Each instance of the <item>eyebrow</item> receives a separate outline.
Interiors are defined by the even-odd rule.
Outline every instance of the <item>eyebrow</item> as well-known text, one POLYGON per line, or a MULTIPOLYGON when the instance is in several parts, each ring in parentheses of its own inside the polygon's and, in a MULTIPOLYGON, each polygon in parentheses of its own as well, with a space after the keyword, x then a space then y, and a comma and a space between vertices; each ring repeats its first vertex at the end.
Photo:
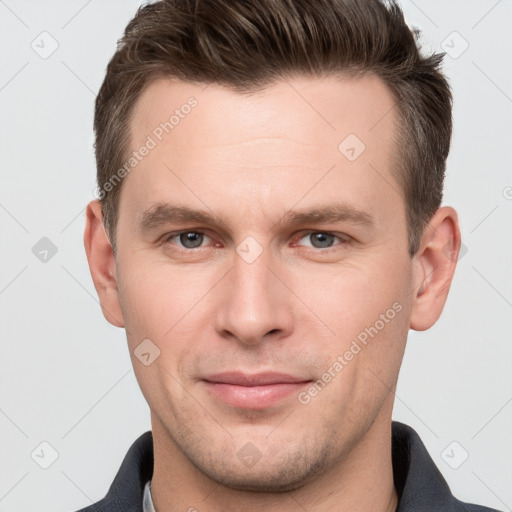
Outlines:
MULTIPOLYGON (((159 202, 151 206, 140 214, 138 225, 142 231, 153 231, 164 225, 171 224, 189 223, 194 222, 200 224, 217 225, 225 225, 224 221, 218 216, 206 210, 199 210, 163 202, 159 202)), ((374 226, 375 222, 374 218, 368 213, 343 203, 335 203, 303 211, 290 210, 279 220, 279 224, 292 225, 346 222, 370 228, 374 226)))

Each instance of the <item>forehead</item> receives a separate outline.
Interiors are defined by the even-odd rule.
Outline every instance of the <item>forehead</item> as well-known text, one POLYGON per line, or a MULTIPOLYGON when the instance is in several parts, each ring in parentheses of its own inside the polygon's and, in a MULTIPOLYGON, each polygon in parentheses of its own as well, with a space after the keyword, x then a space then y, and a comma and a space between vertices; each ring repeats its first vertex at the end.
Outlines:
MULTIPOLYGON (((298 194, 304 194, 304 187, 318 180, 329 169, 335 167, 340 171, 329 176, 332 182, 343 175, 370 200, 372 193, 364 181, 376 183, 376 172, 382 173, 388 181, 393 179, 390 173, 394 151, 395 110, 393 94, 377 76, 367 75, 359 78, 336 77, 284 79, 251 94, 242 94, 216 84, 197 84, 167 79, 156 80, 146 88, 135 106, 131 119, 131 149, 136 152, 144 146, 152 146, 126 177, 121 198, 129 196, 129 209, 146 209, 154 202, 175 199, 177 190, 191 197, 206 198, 215 202, 215 196, 225 202, 230 193, 251 195, 264 209, 278 197, 291 199, 298 194)), ((323 188, 331 186, 324 179, 323 188)))
MULTIPOLYGON (((182 122, 189 117, 194 119, 193 133, 209 143, 224 144, 234 144, 258 137, 285 137, 302 143, 322 140, 326 137, 335 141, 349 130, 368 142, 374 139, 372 131, 380 127, 374 134, 380 136, 391 128, 395 116, 393 95, 385 83, 376 75, 368 74, 361 77, 335 76, 327 77, 298 77, 280 80, 260 90, 248 93, 240 93, 232 89, 214 84, 198 84, 172 79, 157 79, 148 85, 139 98, 133 110, 130 126, 132 147, 143 141, 145 136, 154 132, 163 123, 170 122, 168 128, 176 137, 190 135, 189 122, 182 122)), ((164 129, 164 136, 168 134, 164 129)))

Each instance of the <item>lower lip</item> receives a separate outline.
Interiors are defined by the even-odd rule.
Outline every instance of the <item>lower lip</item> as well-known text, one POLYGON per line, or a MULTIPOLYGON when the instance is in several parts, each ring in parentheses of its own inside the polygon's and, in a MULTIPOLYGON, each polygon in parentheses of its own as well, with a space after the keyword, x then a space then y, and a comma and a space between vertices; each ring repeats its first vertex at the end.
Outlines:
POLYGON ((282 383, 254 386, 245 386, 223 383, 203 381, 208 391, 215 396, 224 402, 232 406, 247 409, 263 409, 276 404, 280 401, 293 395, 297 395, 302 388, 310 384, 310 382, 282 383))

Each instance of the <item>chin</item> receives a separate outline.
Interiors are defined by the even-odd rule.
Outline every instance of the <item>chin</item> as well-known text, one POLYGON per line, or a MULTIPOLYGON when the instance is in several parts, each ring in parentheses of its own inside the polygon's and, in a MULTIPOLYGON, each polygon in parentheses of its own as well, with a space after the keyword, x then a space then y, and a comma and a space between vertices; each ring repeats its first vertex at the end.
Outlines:
POLYGON ((308 453, 296 446, 296 451, 289 453, 281 453, 275 456, 262 454, 261 459, 248 468, 236 455, 226 456, 210 454, 210 459, 201 458, 200 460, 192 461, 201 472, 217 483, 231 489, 250 492, 275 493, 291 491, 301 488, 326 472, 329 468, 332 462, 328 454, 329 450, 321 449, 315 454, 308 453), (214 459, 223 463, 213 462, 214 459), (269 462, 270 458, 274 459, 269 462))

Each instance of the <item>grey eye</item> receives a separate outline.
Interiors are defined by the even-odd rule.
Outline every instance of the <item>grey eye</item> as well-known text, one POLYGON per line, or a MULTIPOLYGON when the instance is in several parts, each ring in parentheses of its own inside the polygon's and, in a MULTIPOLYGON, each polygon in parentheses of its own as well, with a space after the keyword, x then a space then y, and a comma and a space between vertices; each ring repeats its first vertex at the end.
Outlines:
POLYGON ((319 232, 317 233, 312 233, 308 235, 310 241, 313 247, 318 248, 324 248, 332 246, 333 243, 336 236, 331 234, 319 232))
POLYGON ((194 248, 198 247, 202 244, 204 236, 202 233, 196 232, 184 232, 179 235, 180 244, 187 248, 194 248))

